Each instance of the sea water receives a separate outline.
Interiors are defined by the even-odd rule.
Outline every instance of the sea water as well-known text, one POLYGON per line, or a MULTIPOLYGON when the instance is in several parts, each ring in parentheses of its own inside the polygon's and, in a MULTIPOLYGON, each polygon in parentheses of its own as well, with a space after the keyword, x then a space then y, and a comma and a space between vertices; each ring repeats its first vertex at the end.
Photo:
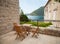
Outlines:
POLYGON ((44 16, 42 16, 36 15, 38 16, 27 15, 28 19, 36 21, 37 20, 44 20, 44 16))

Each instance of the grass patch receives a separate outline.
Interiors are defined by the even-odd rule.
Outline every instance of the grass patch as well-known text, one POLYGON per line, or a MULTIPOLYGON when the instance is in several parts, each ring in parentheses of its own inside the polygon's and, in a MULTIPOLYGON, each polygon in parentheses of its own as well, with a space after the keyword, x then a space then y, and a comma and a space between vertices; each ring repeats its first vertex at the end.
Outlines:
MULTIPOLYGON (((50 22, 47 23, 43 22, 38 22, 38 25, 41 27, 48 27, 48 26, 53 24, 50 22)), ((33 26, 37 26, 37 22, 31 21, 27 22, 20 22, 20 24, 32 24, 33 26)))

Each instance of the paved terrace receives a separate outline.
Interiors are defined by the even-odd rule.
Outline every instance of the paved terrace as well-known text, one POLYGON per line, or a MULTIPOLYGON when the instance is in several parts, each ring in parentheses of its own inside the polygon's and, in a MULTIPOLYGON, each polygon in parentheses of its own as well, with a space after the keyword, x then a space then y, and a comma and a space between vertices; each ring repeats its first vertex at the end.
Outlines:
POLYGON ((39 38, 31 37, 32 34, 31 34, 28 36, 22 41, 20 41, 20 39, 15 40, 16 36, 15 32, 13 31, 11 32, 10 32, 1 36, 0 37, 0 44, 60 44, 60 37, 52 36, 41 34, 37 37, 39 38))
MULTIPOLYGON (((38 33, 43 34, 54 36, 60 37, 60 27, 58 28, 57 28, 52 25, 48 26, 50 27, 39 27, 40 31, 40 32, 38 33)), ((32 28, 37 28, 37 26, 32 26, 32 24, 23 24, 23 26, 30 26, 32 28)))

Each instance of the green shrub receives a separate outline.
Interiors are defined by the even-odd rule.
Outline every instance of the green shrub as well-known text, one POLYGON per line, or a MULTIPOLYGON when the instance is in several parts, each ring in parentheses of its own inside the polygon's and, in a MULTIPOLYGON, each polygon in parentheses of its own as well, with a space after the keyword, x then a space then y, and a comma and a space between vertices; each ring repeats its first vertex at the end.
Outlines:
POLYGON ((52 23, 50 22, 47 24, 52 25, 52 23))
POLYGON ((25 23, 25 21, 28 22, 29 20, 27 16, 25 15, 21 15, 20 17, 20 21, 24 21, 25 23))
POLYGON ((45 27, 49 25, 46 23, 40 23, 39 26, 41 27, 45 27))
MULTIPOLYGON (((38 26, 42 27, 46 27, 50 25, 52 25, 52 23, 51 22, 47 23, 43 22, 38 22, 38 26)), ((20 24, 24 24, 24 23, 28 24, 32 24, 33 26, 37 26, 37 22, 32 22, 34 21, 30 22, 32 21, 28 22, 23 22, 20 24)))
MULTIPOLYGON (((50 22, 48 23, 40 22, 39 21, 38 26, 42 27, 46 27, 50 25, 52 25, 52 23, 50 22)), ((33 26, 37 26, 37 22, 33 22, 32 24, 33 26)))
POLYGON ((20 22, 25 22, 29 21, 28 17, 24 14, 22 10, 21 11, 20 18, 20 22))
POLYGON ((26 22, 20 22, 20 24, 24 24, 26 22))

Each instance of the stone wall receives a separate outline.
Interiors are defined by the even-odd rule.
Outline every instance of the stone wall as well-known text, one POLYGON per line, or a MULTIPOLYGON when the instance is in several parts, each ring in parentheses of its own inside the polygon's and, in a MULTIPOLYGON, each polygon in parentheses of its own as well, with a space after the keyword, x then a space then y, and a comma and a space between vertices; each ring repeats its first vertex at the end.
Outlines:
POLYGON ((19 23, 19 0, 0 0, 0 35, 1 35, 10 31, 13 29, 13 24, 14 22, 19 23))
MULTIPOLYGON (((42 28, 39 27, 38 30, 39 33, 42 34, 53 36, 60 37, 60 31, 58 29, 57 31, 58 27, 56 30, 54 29, 42 28)), ((36 27, 32 26, 30 27, 33 29, 38 29, 36 27)), ((60 29, 60 28, 59 27, 59 29, 60 29)))
MULTIPOLYGON (((56 20, 60 20, 60 5, 59 7, 60 3, 59 2, 55 2, 55 0, 51 0, 45 7, 44 14, 44 20, 56 20)), ((52 21, 52 22, 55 28, 56 27, 60 27, 60 22, 56 21, 58 22, 54 22, 52 21)))

